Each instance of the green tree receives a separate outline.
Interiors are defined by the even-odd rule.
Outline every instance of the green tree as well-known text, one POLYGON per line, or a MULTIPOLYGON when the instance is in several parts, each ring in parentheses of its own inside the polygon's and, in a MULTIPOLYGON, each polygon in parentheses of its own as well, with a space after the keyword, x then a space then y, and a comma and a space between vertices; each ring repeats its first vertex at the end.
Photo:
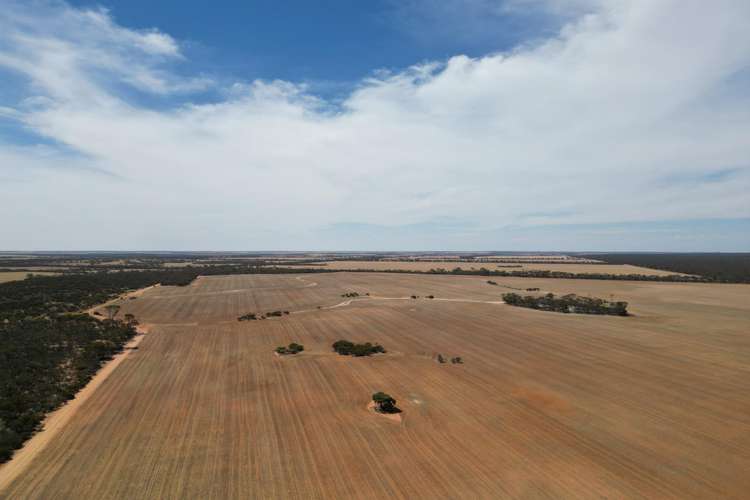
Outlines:
POLYGON ((394 413, 398 412, 398 410, 395 405, 396 405, 396 401, 393 397, 386 393, 382 392, 377 392, 372 395, 372 399, 375 404, 376 410, 385 413, 394 413))

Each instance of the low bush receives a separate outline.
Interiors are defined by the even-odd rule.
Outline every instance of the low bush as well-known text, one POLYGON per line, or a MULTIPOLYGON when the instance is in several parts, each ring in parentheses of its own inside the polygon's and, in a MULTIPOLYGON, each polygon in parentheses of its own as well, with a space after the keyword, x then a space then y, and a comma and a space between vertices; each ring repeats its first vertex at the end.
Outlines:
POLYGON ((510 305, 535 309, 565 313, 609 315, 628 316, 627 307, 629 303, 620 301, 616 302, 611 302, 598 298, 582 297, 574 294, 570 294, 558 297, 551 293, 541 296, 523 296, 513 293, 507 293, 502 296, 504 301, 510 305))
POLYGON ((300 344, 295 343, 291 343, 287 346, 280 346, 275 349, 276 353, 283 355, 293 355, 298 353, 304 351, 304 346, 300 344))
POLYGON ((386 393, 382 392, 377 392, 372 395, 372 401, 374 402, 376 410, 383 413, 399 413, 402 411, 396 407, 396 401, 393 397, 386 393))
POLYGON ((363 344, 358 344, 345 340, 340 340, 333 343, 332 347, 334 351, 341 355, 349 355, 357 357, 368 356, 377 353, 385 353, 386 351, 380 344, 373 344, 368 342, 363 344))

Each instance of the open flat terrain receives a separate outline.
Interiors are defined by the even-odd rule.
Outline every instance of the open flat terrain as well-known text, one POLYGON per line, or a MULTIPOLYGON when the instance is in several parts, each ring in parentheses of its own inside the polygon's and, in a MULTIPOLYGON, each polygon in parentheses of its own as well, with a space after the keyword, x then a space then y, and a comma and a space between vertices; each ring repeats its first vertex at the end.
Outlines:
POLYGON ((150 332, 83 404, 71 420, 32 461, 28 469, 0 493, 1 498, 609 498, 748 498, 750 477, 750 286, 606 281, 493 278, 500 286, 489 286, 482 277, 348 273, 204 277, 187 287, 153 287, 133 300, 123 300, 121 314, 133 312, 150 332), (557 293, 576 293, 628 301, 633 317, 567 315, 517 308, 498 303, 501 293, 530 286, 557 293), (382 343, 389 353, 369 358, 342 357, 330 352, 330 343, 341 338, 382 343), (394 396, 403 412, 401 424, 366 410, 371 394, 380 389, 394 396), (239 314, 289 309, 288 317, 237 323, 239 314), (276 357, 271 350, 290 341, 304 344, 305 352, 295 357, 276 357), (463 365, 438 364, 436 354, 463 357, 463 365), (372 296, 350 301, 340 294, 354 291, 372 296))
POLYGON ((491 270, 509 271, 542 270, 573 273, 598 273, 623 275, 628 274, 637 274, 663 276, 677 273, 624 264, 593 264, 549 263, 514 263, 424 261, 409 262, 401 261, 341 261, 321 262, 313 266, 307 265, 293 265, 284 267, 312 267, 339 270, 375 270, 379 271, 394 270, 425 271, 442 268, 449 271, 458 267, 464 270, 478 270, 484 268, 491 270))
POLYGON ((42 272, 32 271, 34 272, 24 271, 20 272, 14 271, 7 272, 0 272, 0 283, 22 280, 27 278, 28 274, 47 276, 55 275, 58 273, 50 272, 42 272))

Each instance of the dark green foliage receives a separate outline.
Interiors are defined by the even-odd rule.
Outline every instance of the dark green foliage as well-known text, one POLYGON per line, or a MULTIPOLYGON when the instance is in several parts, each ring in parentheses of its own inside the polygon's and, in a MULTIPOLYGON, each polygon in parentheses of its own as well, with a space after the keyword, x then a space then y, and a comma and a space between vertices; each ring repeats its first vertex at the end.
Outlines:
POLYGON ((290 343, 287 347, 281 346, 276 348, 276 353, 283 355, 292 355, 297 354, 304 351, 304 346, 300 344, 294 343, 290 343))
MULTIPOLYGON (((699 276, 668 275, 664 276, 653 275, 631 274, 587 273, 577 273, 545 270, 495 271, 488 271, 464 270, 460 268, 456 268, 449 272, 444 269, 432 269, 427 272, 404 270, 380 270, 376 272, 427 274, 443 274, 483 276, 489 275, 491 276, 525 278, 543 278, 607 280, 630 281, 667 282, 712 282, 716 280, 707 277, 699 276)), ((351 272, 375 272, 375 270, 352 270, 351 272)))
POLYGON ((565 313, 593 314, 606 315, 628 316, 627 308, 628 302, 611 302, 598 298, 582 297, 574 294, 570 294, 558 297, 551 293, 541 296, 524 296, 514 293, 507 293, 502 296, 504 301, 510 305, 535 309, 565 313))
POLYGON ((104 362, 112 358, 135 333, 132 325, 110 320, 100 321, 83 314, 62 314, 51 317, 6 321, 0 318, 0 425, 0 462, 9 459, 13 450, 17 448, 37 430, 45 415, 73 396, 86 384, 104 362))
POLYGON ((461 357, 454 357, 452 358, 451 359, 451 363, 454 364, 463 364, 463 361, 461 357))
POLYGON ((385 413, 399 413, 402 411, 395 406, 397 402, 393 397, 386 393, 382 392, 377 392, 372 395, 372 400, 375 404, 375 409, 380 412, 385 413))
POLYGON ((341 355, 349 355, 358 357, 367 356, 377 353, 384 353, 386 352, 384 348, 378 344, 365 343, 363 344, 356 344, 346 340, 339 340, 332 345, 334 351, 341 355))
POLYGON ((488 280, 487 283, 488 284, 497 286, 497 282, 490 280, 488 280))
POLYGON ((248 313, 244 315, 237 318, 238 321, 245 321, 256 320, 258 319, 255 313, 248 313))
POLYGON ((425 297, 428 299, 433 299, 435 298, 434 295, 429 295, 425 297))
POLYGON ((419 296, 413 295, 411 295, 411 299, 417 299, 418 297, 419 296))
POLYGON ((750 283, 750 253, 628 253, 622 254, 594 254, 587 256, 611 264, 628 264, 645 267, 700 276, 704 279, 720 282, 735 283, 750 283))
POLYGON ((442 364, 446 362, 445 358, 441 355, 443 354, 438 354, 437 357, 438 362, 442 364))
POLYGON ((541 290, 537 287, 534 287, 530 288, 526 288, 526 291, 537 291, 541 290))
POLYGON ((281 317, 283 313, 282 311, 273 311, 271 312, 266 313, 267 318, 268 317, 281 317))
POLYGON ((360 294, 356 292, 347 292, 349 293, 342 294, 341 297, 348 298, 355 298, 360 296, 360 294))

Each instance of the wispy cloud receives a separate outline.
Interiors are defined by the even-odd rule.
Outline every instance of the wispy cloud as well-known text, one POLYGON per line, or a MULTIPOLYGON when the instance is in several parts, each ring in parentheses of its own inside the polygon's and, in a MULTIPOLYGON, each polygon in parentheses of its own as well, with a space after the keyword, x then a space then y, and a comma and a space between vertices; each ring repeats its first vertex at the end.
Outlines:
MULTIPOLYGON (((24 77, 17 102, 4 102, 4 114, 45 139, 77 153, 60 158, 34 148, 0 146, 0 175, 28 175, 34 188, 23 193, 0 184, 0 194, 12 207, 3 236, 20 248, 42 243, 26 231, 30 224, 49 236, 42 246, 60 246, 54 241, 76 241, 93 226, 97 228, 95 247, 127 247, 133 237, 141 246, 223 248, 326 247, 325 236, 316 229, 352 220, 379 226, 428 224, 443 217, 474 221, 479 228, 512 224, 581 223, 734 217, 750 217, 750 175, 747 170, 726 173, 726 165, 746 165, 750 156, 750 113, 745 92, 726 91, 728 82, 750 67, 750 4, 743 0, 716 1, 586 2, 585 9, 545 41, 478 58, 463 56, 418 65, 399 73, 376 73, 336 102, 325 101, 299 83, 275 81, 236 82, 222 89, 214 78, 179 76, 174 65, 189 65, 175 39, 157 30, 137 31, 118 25, 106 10, 77 9, 60 2, 7 3, 0 13, 0 69, 24 77), (132 97, 127 88, 165 98, 177 105, 152 107, 132 97), (190 93, 210 87, 224 98, 196 105, 190 93), (52 231, 52 211, 66 221, 67 234, 52 231), (711 182, 659 182, 688 174, 711 182), (90 175, 91 168, 113 176, 90 175)), ((442 228, 436 227, 425 241, 438 241, 442 228)))

